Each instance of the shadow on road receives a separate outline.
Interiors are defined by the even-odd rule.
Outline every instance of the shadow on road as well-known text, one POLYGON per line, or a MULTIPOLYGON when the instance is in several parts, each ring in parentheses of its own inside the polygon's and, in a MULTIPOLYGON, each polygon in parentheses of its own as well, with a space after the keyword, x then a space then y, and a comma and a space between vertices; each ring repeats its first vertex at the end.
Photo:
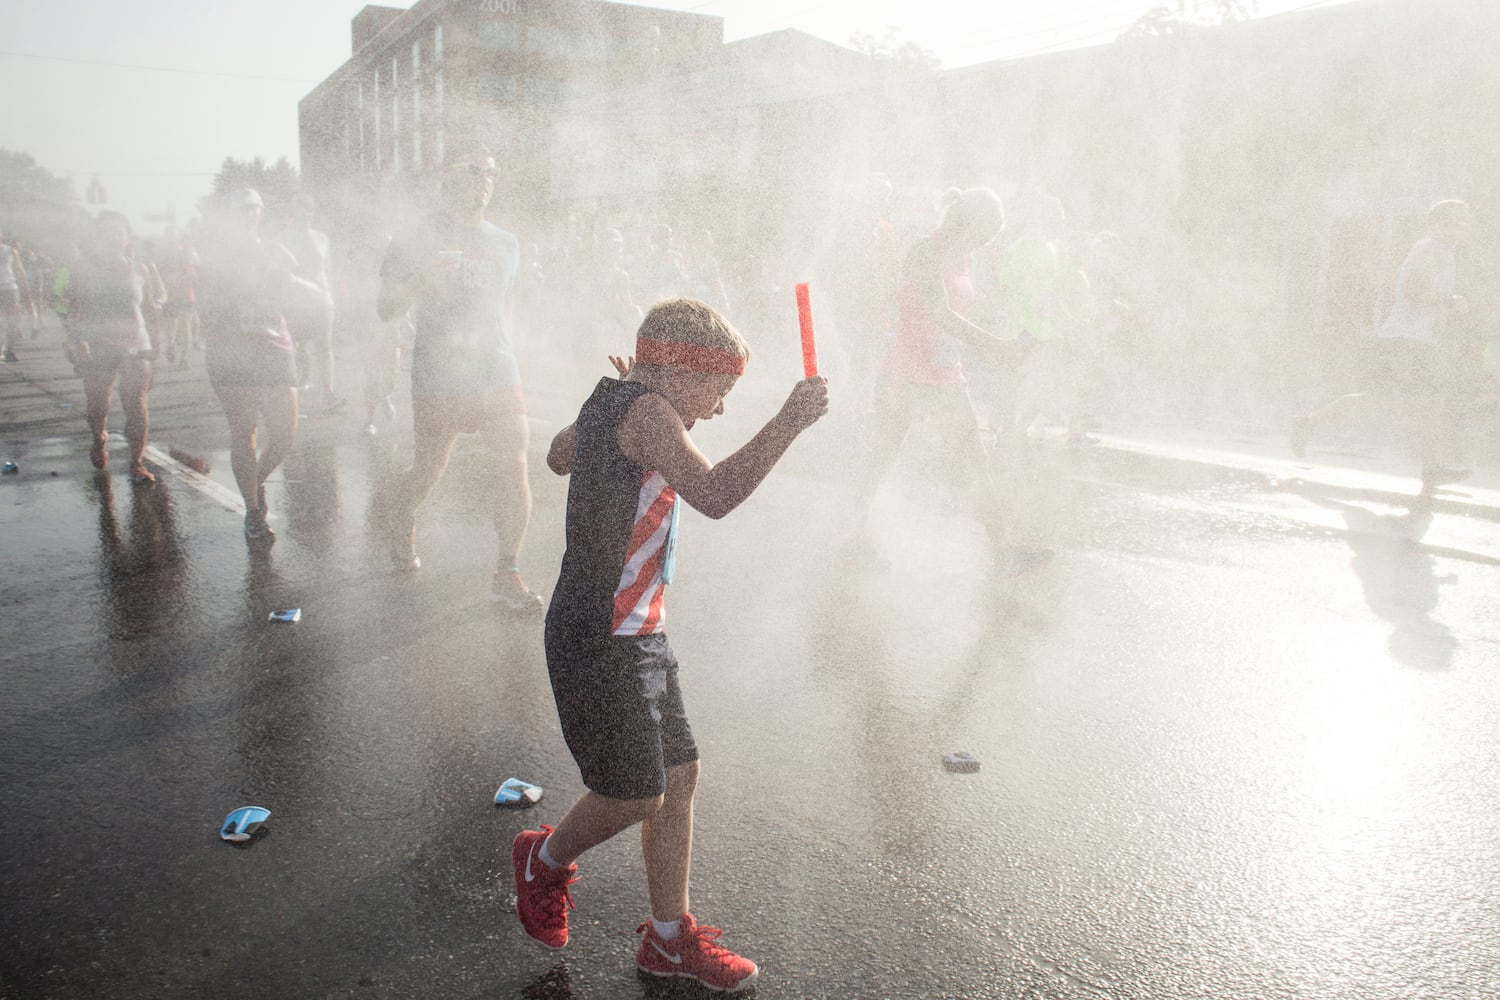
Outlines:
POLYGON ((1457 581, 1456 575, 1437 573, 1437 552, 1422 542, 1434 518, 1430 499, 1423 494, 1412 497, 1403 513, 1379 514, 1359 505, 1322 495, 1308 483, 1299 492, 1312 502, 1338 513, 1347 525, 1344 537, 1352 552, 1351 566, 1361 584, 1368 608, 1393 627, 1387 646, 1396 661, 1407 667, 1427 671, 1450 670, 1458 642, 1450 629, 1432 616, 1439 603, 1440 587, 1457 581))

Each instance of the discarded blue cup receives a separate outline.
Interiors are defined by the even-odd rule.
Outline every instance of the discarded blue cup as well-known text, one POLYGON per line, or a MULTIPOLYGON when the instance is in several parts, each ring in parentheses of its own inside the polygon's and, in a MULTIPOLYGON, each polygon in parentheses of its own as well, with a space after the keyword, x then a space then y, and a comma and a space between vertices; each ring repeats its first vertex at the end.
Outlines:
POLYGON ((249 841, 271 815, 270 810, 256 806, 248 806, 236 809, 227 816, 220 830, 220 835, 223 840, 235 843, 241 843, 249 841))
POLYGON ((13 461, 6 460, 0 467, 0 473, 7 474, 15 474, 19 472, 19 466, 13 461))
POLYGON ((543 795, 543 788, 515 778, 508 778, 495 793, 494 801, 496 805, 518 808, 528 808, 540 801, 543 795))
POLYGON ((950 752, 943 755, 943 766, 946 771, 957 773, 972 773, 980 770, 980 762, 976 756, 967 752, 950 752))
POLYGON ((294 623, 300 621, 302 612, 300 608, 290 609, 270 612, 269 620, 273 622, 281 622, 294 623))

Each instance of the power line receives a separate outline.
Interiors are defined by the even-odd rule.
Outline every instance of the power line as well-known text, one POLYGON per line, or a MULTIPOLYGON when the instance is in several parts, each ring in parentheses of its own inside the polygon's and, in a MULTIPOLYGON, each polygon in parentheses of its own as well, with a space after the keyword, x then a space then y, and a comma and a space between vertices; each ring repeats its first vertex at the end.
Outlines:
POLYGON ((188 178, 211 177, 217 176, 217 172, 165 172, 119 171, 104 169, 74 170, 66 168, 58 168, 55 172, 70 175, 82 175, 97 176, 109 179, 122 178, 188 178))
POLYGON ((306 86, 319 82, 313 80, 179 68, 121 63, 72 57, 66 57, 8 51, 0 51, 0 56, 105 67, 110 68, 234 79, 293 84, 306 86))

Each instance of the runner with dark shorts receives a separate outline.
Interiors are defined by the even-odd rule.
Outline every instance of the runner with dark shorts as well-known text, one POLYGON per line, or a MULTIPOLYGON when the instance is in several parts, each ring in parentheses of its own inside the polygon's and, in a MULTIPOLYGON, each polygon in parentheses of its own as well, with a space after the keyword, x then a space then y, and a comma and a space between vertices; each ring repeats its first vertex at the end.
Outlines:
POLYGON ((159 266, 159 272, 166 289, 167 299, 163 309, 164 328, 160 353, 167 362, 175 361, 179 370, 186 370, 189 366, 189 358, 193 345, 196 320, 196 289, 198 257, 186 240, 179 236, 171 241, 159 266))
POLYGON ((898 294, 898 332, 888 351, 876 386, 872 454, 863 477, 864 502, 856 529, 856 554, 877 568, 885 566, 868 536, 868 509, 881 480, 894 463, 910 428, 917 420, 930 419, 938 423, 945 444, 952 448, 976 511, 987 532, 996 568, 1003 574, 1013 574, 1033 567, 1051 556, 1050 549, 1009 544, 1001 509, 1001 500, 990 472, 989 456, 966 385, 959 343, 971 345, 1014 364, 1024 357, 1028 341, 1003 341, 964 317, 976 297, 969 269, 969 255, 989 243, 1002 230, 1004 219, 1000 199, 987 188, 974 188, 959 193, 949 206, 937 231, 913 245, 902 264, 898 294))
POLYGON ((1319 428, 1373 402, 1385 407, 1394 406, 1416 434, 1424 491, 1463 480, 1470 472, 1445 460, 1454 447, 1454 419, 1447 401, 1453 385, 1461 380, 1464 366, 1473 362, 1459 321, 1466 311, 1465 299, 1455 292, 1457 253, 1467 239, 1472 225, 1469 205, 1456 199, 1432 204, 1427 217, 1428 234, 1410 249, 1397 276, 1394 302, 1383 323, 1375 329, 1364 345, 1364 357, 1356 391, 1346 392, 1293 419, 1289 444, 1295 456, 1305 458, 1308 441, 1319 428))
POLYGON ((500 549, 491 587, 504 609, 519 612, 541 612, 542 600, 524 585, 518 562, 532 506, 527 470, 528 424, 512 333, 520 253, 518 239, 484 218, 495 184, 494 159, 478 149, 450 160, 442 178, 443 210, 420 227, 393 240, 383 260, 377 310, 381 319, 390 323, 411 312, 415 333, 411 364, 414 441, 414 466, 376 500, 375 519, 397 567, 414 571, 422 565, 415 549, 415 512, 441 480, 460 432, 480 434, 495 474, 494 521, 500 549))
POLYGON ((118 394, 125 418, 125 429, 130 455, 129 475, 136 485, 149 485, 156 479, 143 460, 149 424, 147 397, 153 381, 153 344, 146 317, 156 320, 154 304, 162 293, 155 272, 133 256, 133 235, 125 215, 106 210, 94 222, 87 252, 73 269, 67 292, 69 324, 64 350, 84 382, 92 466, 102 471, 107 466, 107 422, 111 393, 118 381, 118 394))
POLYGON ((199 287, 199 309, 207 350, 207 371, 230 425, 230 463, 246 508, 244 529, 247 542, 274 542, 274 533, 267 522, 264 482, 286 457, 295 438, 297 420, 296 377, 292 344, 283 314, 289 305, 319 302, 323 289, 294 275, 295 259, 279 244, 258 237, 263 202, 257 191, 246 189, 230 195, 224 207, 227 214, 221 236, 204 247, 199 287), (258 450, 257 428, 262 421, 266 431, 265 447, 258 450))

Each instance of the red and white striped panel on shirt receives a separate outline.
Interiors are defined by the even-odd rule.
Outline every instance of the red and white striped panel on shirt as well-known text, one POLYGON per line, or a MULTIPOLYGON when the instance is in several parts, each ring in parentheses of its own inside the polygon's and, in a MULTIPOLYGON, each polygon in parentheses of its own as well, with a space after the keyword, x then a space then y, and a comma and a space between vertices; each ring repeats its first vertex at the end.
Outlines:
POLYGON ((627 547, 621 577, 614 596, 612 635, 647 635, 660 631, 664 626, 664 582, 663 575, 673 522, 672 514, 678 496, 658 471, 648 471, 643 478, 632 532, 627 547))

